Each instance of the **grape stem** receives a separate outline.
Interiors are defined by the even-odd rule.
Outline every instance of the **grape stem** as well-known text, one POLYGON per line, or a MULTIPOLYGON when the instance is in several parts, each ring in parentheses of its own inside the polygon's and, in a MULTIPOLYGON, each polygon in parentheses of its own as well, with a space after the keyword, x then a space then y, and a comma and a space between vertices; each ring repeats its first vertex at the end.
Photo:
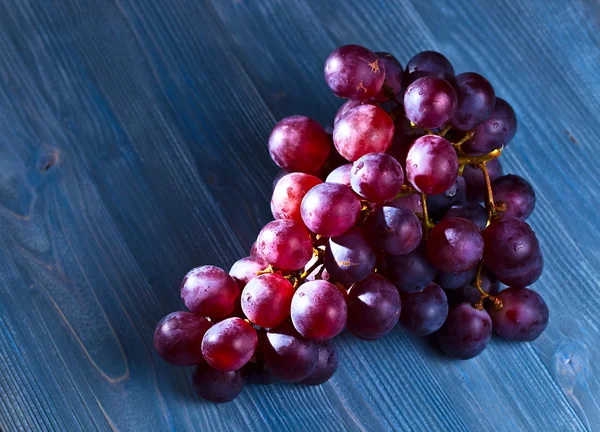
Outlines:
POLYGON ((270 264, 263 270, 256 272, 256 275, 259 276, 263 274, 274 273, 275 271, 274 267, 270 264))
POLYGON ((459 156, 458 161, 460 165, 476 165, 480 163, 484 163, 497 158, 501 155, 503 148, 504 147, 500 147, 486 154, 478 156, 459 156))
POLYGON ((456 143, 452 143, 453 147, 457 150, 457 152, 460 156, 464 156, 464 153, 461 148, 462 144, 469 140, 474 136, 474 132, 472 131, 468 131, 464 137, 456 143))
POLYGON ((429 229, 433 227, 434 226, 429 219, 428 210, 426 200, 427 197, 425 193, 420 193, 423 211, 423 231, 424 231, 423 235, 425 239, 427 239, 429 231, 429 229))
POLYGON ((483 310, 483 304, 486 298, 490 297, 490 295, 482 289, 482 277, 483 261, 481 261, 479 265, 475 279, 475 287, 479 290, 480 296, 478 300, 472 305, 479 310, 483 310))
POLYGON ((443 137, 449 132, 452 127, 451 124, 447 124, 438 134, 439 136, 443 137))

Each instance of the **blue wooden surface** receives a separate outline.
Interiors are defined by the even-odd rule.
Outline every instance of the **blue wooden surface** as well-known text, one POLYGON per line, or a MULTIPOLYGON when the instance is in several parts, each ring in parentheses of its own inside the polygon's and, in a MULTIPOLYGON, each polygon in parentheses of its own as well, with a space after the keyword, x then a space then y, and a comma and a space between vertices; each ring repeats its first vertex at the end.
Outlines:
POLYGON ((369 430, 600 430, 600 231, 598 211, 600 128, 600 5, 596 0, 462 1, 183 0, 0 0, 0 430, 180 430, 369 430), (322 76, 323 61, 332 49, 350 42, 394 53, 403 63, 423 48, 443 51, 459 71, 477 71, 489 77, 499 95, 511 102, 519 117, 519 131, 503 158, 505 169, 530 179, 538 194, 537 208, 530 220, 541 241, 546 260, 546 272, 535 285, 548 302, 552 317, 546 332, 532 344, 516 344, 495 340, 479 358, 462 362, 445 359, 424 340, 407 335, 399 328, 382 341, 366 343, 344 335, 339 342, 341 368, 328 384, 312 388, 280 384, 248 388, 235 402, 219 406, 195 398, 187 370, 167 366, 152 350, 152 333, 157 320, 180 307, 177 285, 188 268, 207 263, 227 267, 246 252, 261 225, 269 220, 270 182, 276 171, 267 154, 266 139, 277 118, 302 113, 327 124, 340 103, 327 89, 322 76))

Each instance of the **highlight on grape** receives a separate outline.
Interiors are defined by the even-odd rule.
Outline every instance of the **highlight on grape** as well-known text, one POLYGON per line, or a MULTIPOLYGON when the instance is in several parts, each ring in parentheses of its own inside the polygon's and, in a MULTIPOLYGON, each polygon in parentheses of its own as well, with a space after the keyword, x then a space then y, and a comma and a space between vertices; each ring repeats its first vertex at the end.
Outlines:
POLYGON ((171 313, 158 322, 154 336, 155 349, 166 362, 178 366, 194 366, 193 381, 199 397, 216 402, 227 402, 239 396, 245 382, 268 384, 276 380, 315 386, 330 380, 338 367, 338 359, 333 339, 345 329, 362 339, 373 340, 392 332, 397 323, 416 336, 434 335, 441 349, 452 358, 469 359, 478 355, 487 347, 493 332, 512 341, 533 341, 545 330, 550 312, 541 296, 529 288, 542 274, 543 257, 536 235, 526 221, 535 208, 535 191, 523 177, 504 173, 498 158, 510 143, 517 129, 516 115, 509 103, 497 96, 489 80, 474 72, 456 74, 450 61, 438 52, 424 51, 411 58, 404 69, 393 55, 350 44, 333 51, 324 64, 325 80, 336 96, 348 99, 337 111, 332 127, 327 129, 306 116, 286 117, 276 124, 267 142, 271 158, 283 171, 275 182, 270 205, 274 220, 263 227, 248 255, 235 263, 228 272, 208 264, 191 270, 181 282, 181 297, 188 310, 171 313))

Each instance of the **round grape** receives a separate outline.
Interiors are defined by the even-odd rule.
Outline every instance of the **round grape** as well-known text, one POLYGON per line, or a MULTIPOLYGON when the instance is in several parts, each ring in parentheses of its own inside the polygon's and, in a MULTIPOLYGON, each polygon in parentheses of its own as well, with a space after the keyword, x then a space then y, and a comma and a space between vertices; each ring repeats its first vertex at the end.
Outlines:
POLYGON ((294 291, 292 284, 282 276, 278 274, 263 274, 251 280, 244 289, 241 296, 241 306, 244 313, 250 321, 259 326, 265 328, 273 328, 285 321, 290 315, 290 308, 294 291))
POLYGON ((238 370, 248 362, 253 355, 258 342, 256 332, 252 325, 240 318, 235 317, 226 319, 217 323, 206 332, 202 341, 202 354, 207 363, 216 370, 226 372, 238 370))
POLYGON ((328 237, 333 237, 341 235, 355 225, 360 215, 361 209, 361 204, 359 198, 353 193, 351 189, 343 185, 334 183, 324 183, 316 186, 307 193, 302 201, 301 210, 302 217, 305 224, 312 232, 328 237))
POLYGON ((303 338, 295 329, 289 321, 273 329, 268 331, 263 344, 263 352, 265 364, 270 372, 280 381, 293 383, 301 381, 305 379, 314 371, 317 364, 319 353, 318 347, 315 342, 303 338))
POLYGON ((384 82, 385 76, 385 67, 377 55, 366 48, 356 45, 346 45, 336 49, 330 54, 325 63, 324 73, 326 82, 336 96, 356 100, 368 100, 378 95, 384 82))
POLYGON ((380 275, 374 274, 362 281, 353 285, 348 294, 348 326, 350 330, 359 336, 366 339, 377 339, 389 333, 397 323, 400 315, 401 305, 400 295, 394 285, 380 275))
POLYGON ((424 128, 435 129, 443 127, 452 117, 456 111, 457 103, 457 96, 455 91, 450 83, 442 79, 434 77, 424 77, 418 79, 408 86, 404 95, 404 107, 407 118, 414 123, 424 128))
POLYGON ((458 99, 457 109, 451 120, 452 127, 462 130, 469 130, 488 117, 491 113, 495 105, 496 99, 495 92, 489 81, 477 73, 469 72, 457 75, 453 83, 458 99))
POLYGON ((462 218, 468 220, 477 226, 481 230, 485 229, 487 224, 488 214, 486 209, 481 205, 475 202, 465 202, 454 206, 453 206, 444 213, 442 219, 455 218, 462 218))
POLYGON ((377 209, 367 222, 366 229, 369 235, 369 239, 375 247, 389 254, 396 255, 404 255, 414 250, 420 244, 422 237, 422 229, 421 222, 413 212, 407 208, 401 207, 384 206, 377 209))
POLYGON ((458 175, 458 159, 455 151, 449 141, 442 137, 434 135, 426 135, 414 141, 409 150, 406 165, 406 173, 408 179, 415 189, 429 195, 434 195, 441 194, 452 186, 455 182, 458 175))
POLYGON ((243 388, 243 380, 240 371, 234 371, 226 372, 218 371, 205 364, 201 364, 195 368, 193 375, 193 382, 197 395, 203 399, 213 402, 222 403, 234 400, 241 392, 243 388))
POLYGON ((331 278, 336 281, 343 283, 353 283, 362 280, 374 271, 376 263, 376 258, 375 253, 358 228, 353 228, 343 234, 329 239, 324 258, 326 268, 331 278))
POLYGON ((483 232, 483 237, 485 245, 483 258, 486 265, 497 277, 503 284, 522 287, 530 285, 538 279, 543 269, 543 258, 539 246, 539 242, 530 226, 519 218, 504 216, 494 220, 483 232))
POLYGON ((449 311, 447 320, 437 333, 437 338, 441 348, 449 356, 460 359, 470 359, 480 354, 486 347, 491 337, 492 331, 492 325, 490 317, 486 311, 477 309, 468 303, 462 303, 449 311))
POLYGON ((438 221, 449 208, 456 204, 463 202, 466 198, 466 184, 464 178, 458 175, 453 185, 441 194, 427 196, 427 203, 429 215, 438 221))
POLYGON ((292 116, 283 119, 277 123, 271 133, 268 143, 270 156, 279 167, 289 171, 297 171, 312 174, 316 173, 326 160, 331 150, 331 141, 323 127, 315 121, 307 117, 301 116, 292 116))
POLYGON ((435 282, 440 285, 443 289, 450 290, 458 289, 468 284, 476 277, 478 266, 476 266, 466 271, 457 273, 449 273, 438 271, 435 278, 435 282))
POLYGON ((270 264, 280 269, 295 270, 303 268, 308 262, 312 258, 313 252, 312 242, 309 234, 305 227, 299 222, 291 220, 276 220, 265 225, 258 235, 257 242, 257 247, 262 258, 270 264))
POLYGON ((535 192, 531 185, 522 177, 510 174, 497 178, 492 184, 492 191, 496 203, 504 202, 506 205, 506 210, 499 213, 505 216, 512 216, 520 219, 525 220, 531 215, 534 209, 536 199, 535 192))
POLYGON ((423 207, 421 197, 418 193, 410 193, 396 198, 387 205, 398 208, 406 208, 410 210, 417 215, 423 215, 423 207))
POLYGON ((345 164, 333 170, 326 178, 326 182, 331 183, 336 183, 344 185, 348 187, 351 187, 350 177, 352 168, 352 164, 348 163, 350 164, 345 164))
POLYGON ((318 350, 318 358, 316 366, 312 373, 308 377, 301 381, 301 384, 310 385, 319 385, 324 383, 330 379, 335 373, 337 369, 339 361, 335 346, 331 340, 316 343, 318 350))
POLYGON ((204 361, 201 350, 202 339, 207 330, 211 327, 211 323, 202 316, 188 312, 180 311, 174 312, 162 318, 156 327, 154 334, 154 345, 157 352, 165 361, 176 366, 193 366, 204 361))
POLYGON ((516 115, 513 109, 507 102, 500 98, 496 98, 496 104, 489 117, 482 121, 473 128, 474 135, 473 138, 464 143, 461 147, 466 154, 473 155, 479 155, 486 154, 499 147, 507 145, 515 135, 517 127, 517 122, 516 115))
POLYGON ((422 77, 430 76, 440 78, 450 82, 452 81, 455 75, 454 69, 448 59, 440 53, 435 51, 424 51, 415 55, 407 64, 404 77, 406 86, 407 85, 422 77))
POLYGON ((479 229, 472 223, 466 219, 458 218, 450 218, 441 220, 431 231, 427 243, 428 256, 431 262, 439 269, 447 273, 457 273, 466 271, 475 266, 481 259, 483 254, 484 246, 483 238, 479 229))
MULTIPOLYGON (((467 188, 467 200, 479 202, 485 198, 487 191, 486 182, 481 169, 473 165, 465 165, 463 172, 463 177, 465 180, 467 188)), ((503 175, 503 169, 501 163, 498 159, 494 159, 487 162, 486 166, 491 182, 503 175)))
POLYGON ((353 163, 350 178, 352 188, 355 192, 371 202, 378 203, 393 200, 399 193, 404 180, 404 175, 400 163, 391 156, 384 153, 370 153, 361 157, 353 163))
POLYGON ((404 71, 402 66, 398 60, 391 54, 386 52, 376 52, 375 54, 379 57, 380 63, 384 66, 385 72, 385 81, 379 93, 374 99, 378 102, 382 103, 388 101, 391 95, 396 98, 402 95, 403 87, 403 77, 404 71), (386 85, 392 94, 388 95, 384 88, 386 85))
POLYGON ((347 312, 346 301, 336 286, 329 282, 321 280, 314 280, 316 281, 306 282, 299 287, 293 297, 291 307, 291 316, 293 324, 297 331, 307 339, 320 341, 333 338, 342 331, 346 323, 347 312))
POLYGON ((334 119, 334 125, 350 110, 355 107, 359 105, 366 104, 371 104, 373 103, 363 101, 353 100, 348 100, 343 104, 339 107, 334 119))
POLYGON ((302 173, 292 173, 282 177, 276 186, 273 192, 271 203, 273 210, 273 214, 276 219, 289 219, 302 222, 300 209, 302 200, 308 191, 318 184, 323 182, 313 175, 302 173))
POLYGON ((233 312, 236 300, 239 298, 240 290, 235 280, 223 270, 214 266, 207 265, 195 268, 189 272, 184 278, 181 285, 181 297, 183 302, 188 309, 203 316, 215 318, 220 318, 227 317, 233 312))
POLYGON ((352 162, 369 153, 378 152, 384 152, 390 147, 394 133, 394 124, 392 119, 382 108, 372 105, 359 105, 349 110, 334 126, 333 141, 336 149, 343 157, 352 162))
POLYGON ((494 330, 501 336, 506 339, 514 341, 532 341, 538 338, 545 329, 547 325, 549 317, 549 312, 546 304, 542 297, 534 291, 526 288, 507 288, 499 293, 497 297, 502 301, 502 306, 498 311, 493 307, 489 307, 489 312, 493 325, 494 330))
POLYGON ((448 303, 446 295, 440 286, 434 283, 430 283, 422 292, 402 295, 402 309, 400 317, 400 322, 403 326, 416 335, 423 336, 431 334, 439 330, 446 320, 448 313, 448 303))
POLYGON ((257 256, 250 256, 238 260, 230 269, 229 273, 237 282, 241 291, 249 281, 257 277, 257 272, 264 270, 268 267, 268 263, 263 259, 257 256))
POLYGON ((423 290, 427 285, 433 281, 437 271, 436 267, 429 261, 424 245, 422 242, 415 250, 405 255, 386 255, 382 264, 382 272, 402 293, 411 293, 423 290))

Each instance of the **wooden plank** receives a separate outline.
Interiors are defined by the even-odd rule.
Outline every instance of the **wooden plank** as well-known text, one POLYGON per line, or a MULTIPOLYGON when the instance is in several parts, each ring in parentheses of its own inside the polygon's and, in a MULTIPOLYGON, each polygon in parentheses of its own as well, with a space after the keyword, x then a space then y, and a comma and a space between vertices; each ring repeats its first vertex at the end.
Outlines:
POLYGON ((466 2, 407 2, 233 1, 111 2, 45 2, 0 0, 0 183, 0 429, 11 430, 463 430, 596 430, 600 424, 598 364, 600 327, 597 312, 600 262, 597 199, 600 81, 597 73, 600 5, 592 2, 466 2), (406 335, 400 328, 384 340, 366 344, 345 334, 339 341, 341 367, 333 381, 315 389, 289 385, 251 386, 233 404, 211 405, 195 398, 187 371, 167 366, 152 351, 152 331, 160 316, 181 307, 176 286, 187 270, 205 262, 226 267, 245 254, 262 223, 269 221, 270 181, 276 171, 266 152, 266 138, 276 119, 299 112, 327 123, 340 102, 327 91, 322 75, 323 60, 336 45, 353 42, 395 53, 404 62, 420 49, 436 48, 446 53, 459 71, 474 70, 489 76, 499 94, 512 102, 520 118, 519 133, 503 158, 507 170, 527 177, 538 191, 538 204, 532 222, 545 250, 546 272, 537 285, 551 307, 551 324, 542 337, 530 345, 495 341, 483 355, 469 362, 455 362, 440 355, 427 341, 406 335))

